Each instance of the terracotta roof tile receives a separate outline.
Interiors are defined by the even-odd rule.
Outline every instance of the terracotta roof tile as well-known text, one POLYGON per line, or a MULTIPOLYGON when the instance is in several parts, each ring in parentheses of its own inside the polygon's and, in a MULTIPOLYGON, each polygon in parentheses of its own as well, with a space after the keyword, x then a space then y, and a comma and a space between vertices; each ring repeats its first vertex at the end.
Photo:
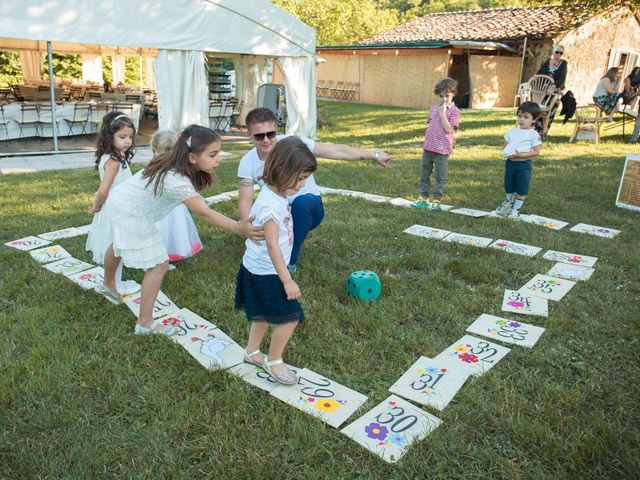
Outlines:
MULTIPOLYGON (((510 8, 487 10, 433 13, 408 22, 390 30, 361 41, 361 45, 395 43, 461 40, 476 41, 498 41, 523 39, 525 36, 531 38, 548 38, 568 27, 562 23, 568 13, 566 7, 553 5, 530 8, 510 8)), ((585 13, 581 18, 573 18, 572 26, 585 21, 591 16, 585 13)))

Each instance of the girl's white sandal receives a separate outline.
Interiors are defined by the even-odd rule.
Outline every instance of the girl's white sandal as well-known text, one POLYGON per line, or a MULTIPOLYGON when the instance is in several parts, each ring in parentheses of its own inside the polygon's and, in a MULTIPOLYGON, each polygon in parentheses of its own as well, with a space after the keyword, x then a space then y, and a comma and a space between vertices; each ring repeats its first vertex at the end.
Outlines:
POLYGON ((287 367, 282 371, 278 373, 274 373, 270 367, 282 364, 285 364, 282 358, 271 361, 268 361, 267 355, 265 355, 263 361, 262 366, 267 373, 275 380, 279 383, 287 385, 293 385, 298 383, 298 378, 296 374, 291 370, 287 367))

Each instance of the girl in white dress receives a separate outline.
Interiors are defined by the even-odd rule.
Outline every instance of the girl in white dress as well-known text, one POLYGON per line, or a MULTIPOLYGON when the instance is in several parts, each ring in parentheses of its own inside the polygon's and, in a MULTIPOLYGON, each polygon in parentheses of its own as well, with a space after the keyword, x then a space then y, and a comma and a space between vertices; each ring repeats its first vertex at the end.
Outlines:
MULTIPOLYGON (((180 204, 175 208, 163 219, 156 223, 156 227, 161 235, 171 262, 191 257, 202 250, 203 246, 200 239, 196 226, 188 209, 184 204, 180 204)), ((178 133, 170 130, 158 131, 151 140, 150 144, 154 157, 164 153, 170 153, 176 143, 178 137, 178 133)))
MULTIPOLYGON (((89 213, 94 215, 86 244, 86 250, 96 252, 102 252, 98 258, 94 252, 94 261, 102 263, 102 255, 106 247, 104 240, 98 236, 101 229, 99 225, 104 219, 101 210, 112 188, 132 177, 130 160, 134 156, 135 136, 135 127, 131 119, 126 115, 118 111, 107 113, 103 118, 102 125, 98 137, 96 152, 96 165, 101 181, 100 186, 95 196, 94 204, 88 208, 89 213)), ((140 285, 133 281, 122 281, 122 267, 119 266, 116 276, 116 287, 121 294, 133 294, 140 290, 140 285)))
POLYGON ((214 171, 220 163, 221 142, 219 136, 209 128, 193 125, 186 128, 180 135, 172 152, 156 157, 142 170, 113 189, 108 198, 103 211, 105 219, 101 224, 100 238, 104 238, 108 246, 104 254, 104 283, 95 289, 113 302, 122 302, 121 298, 115 287, 115 273, 121 261, 129 268, 146 269, 142 284, 140 312, 134 333, 139 335, 158 333, 169 335, 173 334, 172 328, 156 329, 153 323, 152 311, 165 274, 169 264, 169 258, 160 234, 154 224, 169 214, 178 204, 183 203, 204 221, 232 233, 240 234, 258 241, 265 237, 261 228, 252 227, 252 218, 237 222, 209 208, 204 199, 197 191, 214 183, 214 171))

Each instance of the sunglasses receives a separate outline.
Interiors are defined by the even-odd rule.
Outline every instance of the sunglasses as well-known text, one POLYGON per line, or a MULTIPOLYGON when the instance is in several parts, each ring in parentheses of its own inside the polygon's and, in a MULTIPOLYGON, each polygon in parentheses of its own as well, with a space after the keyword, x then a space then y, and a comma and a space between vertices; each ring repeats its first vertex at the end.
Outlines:
POLYGON ((272 139, 276 137, 277 132, 275 131, 270 131, 268 132, 254 134, 253 137, 256 141, 264 141, 265 137, 269 139, 272 139))
POLYGON ((563 54, 563 52, 557 51, 555 51, 554 54, 564 55, 563 54))

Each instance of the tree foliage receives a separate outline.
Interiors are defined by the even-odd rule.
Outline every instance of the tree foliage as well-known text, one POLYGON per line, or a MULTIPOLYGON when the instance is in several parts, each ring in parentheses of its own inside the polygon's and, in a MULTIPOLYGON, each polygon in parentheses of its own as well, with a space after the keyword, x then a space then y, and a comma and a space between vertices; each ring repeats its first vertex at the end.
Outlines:
POLYGON ((395 10, 384 8, 374 0, 273 0, 273 3, 279 6, 315 29, 317 34, 317 45, 331 45, 352 44, 358 41, 394 27, 398 24, 398 17, 395 10))

